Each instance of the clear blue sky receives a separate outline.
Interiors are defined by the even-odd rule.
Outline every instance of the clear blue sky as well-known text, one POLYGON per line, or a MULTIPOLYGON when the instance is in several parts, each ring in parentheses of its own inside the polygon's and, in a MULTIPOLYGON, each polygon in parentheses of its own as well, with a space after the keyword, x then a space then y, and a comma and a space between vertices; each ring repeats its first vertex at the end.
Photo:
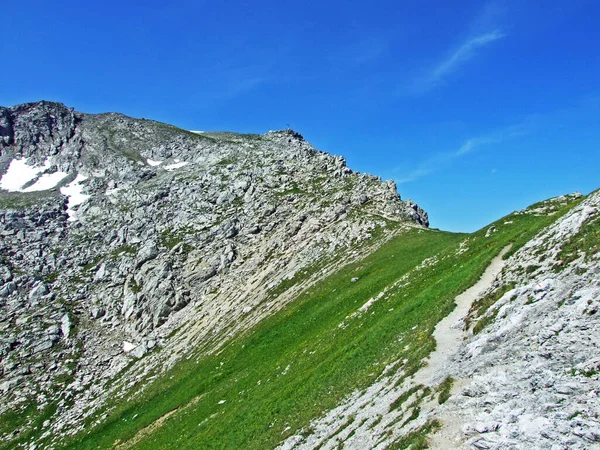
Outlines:
POLYGON ((396 180, 402 198, 412 198, 429 212, 432 226, 455 231, 471 231, 538 200, 577 190, 586 193, 600 187, 600 3, 594 0, 402 1, 205 1, 87 2, 5 1, 0 30, 0 104, 5 106, 43 99, 60 101, 85 112, 119 111, 132 116, 150 118, 197 130, 224 130, 261 133, 291 125, 319 149, 346 156, 350 168, 396 180))

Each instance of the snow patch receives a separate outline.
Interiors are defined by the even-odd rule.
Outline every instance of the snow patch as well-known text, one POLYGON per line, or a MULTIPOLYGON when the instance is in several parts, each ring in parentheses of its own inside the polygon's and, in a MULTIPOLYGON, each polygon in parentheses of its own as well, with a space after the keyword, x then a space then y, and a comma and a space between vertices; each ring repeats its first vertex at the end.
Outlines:
POLYGON ((137 345, 127 341, 123 341, 122 346, 124 352, 127 353, 131 351, 137 347, 137 345))
POLYGON ((76 213, 73 208, 83 203, 90 198, 90 195, 83 194, 82 191, 84 187, 81 183, 87 179, 85 175, 78 174, 76 178, 68 185, 60 189, 60 192, 64 195, 68 196, 67 209, 67 213, 69 216, 69 221, 73 221, 77 220, 76 213))
POLYGON ((5 175, 0 180, 0 188, 13 192, 20 192, 22 191, 21 187, 25 184, 36 178, 40 172, 40 168, 35 168, 27 164, 27 159, 13 159, 10 164, 5 175))
POLYGON ((57 172, 40 176, 44 171, 48 170, 51 166, 50 162, 46 159, 43 165, 36 167, 28 164, 26 158, 22 159, 13 159, 10 163, 6 172, 0 180, 0 188, 12 192, 30 192, 47 190, 53 188, 63 179, 68 175, 63 172, 57 172), (38 178, 35 183, 27 188, 23 189, 23 186, 36 179, 38 178))
POLYGON ((196 134, 201 134, 205 133, 205 131, 195 130, 187 130, 189 131, 196 134))
POLYGON ((42 191, 46 190, 51 189, 57 186, 68 174, 64 172, 56 171, 58 172, 48 174, 44 174, 32 185, 22 191, 23 192, 27 192, 42 191))
MULTIPOLYGON (((171 171, 182 167, 188 164, 188 162, 176 162, 176 163, 165 166, 165 168, 167 171, 171 171)), ((176 161, 178 161, 177 159, 176 161)))
POLYGON ((151 166, 157 166, 161 164, 162 164, 163 161, 154 160, 150 159, 146 159, 147 164, 151 166))

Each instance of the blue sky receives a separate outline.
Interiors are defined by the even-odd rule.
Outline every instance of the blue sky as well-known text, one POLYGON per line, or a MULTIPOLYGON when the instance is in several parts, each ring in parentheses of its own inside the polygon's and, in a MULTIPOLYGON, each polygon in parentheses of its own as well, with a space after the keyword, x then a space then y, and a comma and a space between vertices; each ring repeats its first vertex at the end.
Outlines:
POLYGON ((290 125, 321 150, 344 155, 352 169, 396 180, 401 197, 413 199, 430 213, 431 226, 454 231, 471 231, 538 200, 576 190, 587 193, 600 187, 600 3, 594 0, 400 1, 248 1, 98 2, 94 5, 66 0, 62 2, 32 1, 9 2, 2 6, 0 104, 5 106, 42 99, 60 101, 85 112, 119 111, 129 115, 160 120, 189 129, 224 130, 261 133, 290 125))

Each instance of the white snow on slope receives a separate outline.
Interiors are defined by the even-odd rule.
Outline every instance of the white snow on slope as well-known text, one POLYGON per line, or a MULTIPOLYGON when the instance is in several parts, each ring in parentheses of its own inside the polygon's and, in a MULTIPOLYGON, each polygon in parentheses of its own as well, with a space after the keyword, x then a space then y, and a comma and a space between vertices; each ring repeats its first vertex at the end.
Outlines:
POLYGON ((47 190, 56 187, 60 181, 64 179, 68 174, 64 172, 47 173, 40 176, 41 173, 49 169, 51 165, 47 158, 43 165, 37 167, 27 164, 27 159, 13 159, 9 165, 6 174, 0 179, 0 188, 12 192, 30 192, 47 190), (37 178, 39 177, 34 184, 24 189, 23 186, 37 178))
POLYGON ((20 192, 23 185, 32 180, 39 174, 41 168, 35 168, 27 164, 27 159, 13 159, 10 164, 5 175, 0 180, 0 188, 4 189, 11 192, 20 192))
POLYGON ((73 221, 77 220, 76 215, 76 211, 73 210, 74 207, 79 205, 86 201, 90 196, 82 193, 84 187, 81 183, 87 179, 85 175, 78 174, 76 178, 68 185, 60 189, 60 192, 64 195, 68 196, 67 211, 69 217, 68 221, 73 221))
POLYGON ((162 164, 163 161, 152 160, 150 159, 146 159, 147 164, 149 164, 151 166, 157 166, 161 164, 162 164))
POLYGON ((7 171, 0 180, 0 188, 12 192, 29 192, 46 190, 55 187, 67 174, 61 172, 57 172, 53 174, 44 174, 30 187, 23 189, 23 186, 37 178, 43 172, 52 166, 47 159, 42 166, 35 167, 31 165, 27 164, 27 159, 13 159, 9 165, 7 171))
POLYGON ((176 163, 168 165, 164 167, 167 171, 171 171, 182 167, 188 164, 188 162, 177 162, 178 160, 177 161, 176 159, 176 163))
POLYGON ((26 192, 41 191, 51 189, 57 186, 68 174, 64 172, 58 171, 54 173, 44 174, 32 185, 21 191, 26 192))
POLYGON ((204 132, 206 131, 195 130, 187 130, 193 133, 200 134, 206 133, 204 132))

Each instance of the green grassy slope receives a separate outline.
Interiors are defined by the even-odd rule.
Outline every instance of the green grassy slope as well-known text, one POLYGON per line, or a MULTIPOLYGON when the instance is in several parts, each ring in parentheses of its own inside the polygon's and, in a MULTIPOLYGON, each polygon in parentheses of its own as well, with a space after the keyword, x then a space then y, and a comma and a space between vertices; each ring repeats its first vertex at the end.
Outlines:
POLYGON ((333 407, 354 390, 365 388, 381 374, 386 365, 394 361, 407 361, 395 368, 409 375, 419 368, 422 360, 435 348, 435 342, 431 336, 436 323, 452 310, 454 297, 476 282, 494 256, 509 243, 513 243, 512 252, 571 207, 573 202, 553 215, 516 214, 495 222, 497 231, 487 238, 485 229, 470 235, 412 229, 395 238, 361 261, 350 264, 300 295, 290 306, 262 322, 249 332, 231 341, 217 354, 183 361, 151 384, 142 394, 117 404, 103 424, 81 434, 65 446, 76 449, 112 448, 120 441, 124 448, 155 449, 172 448, 185 449, 236 448, 259 449, 272 448, 284 438, 309 425, 310 419, 333 407), (361 306, 387 288, 386 293, 365 312, 357 312, 361 306))

